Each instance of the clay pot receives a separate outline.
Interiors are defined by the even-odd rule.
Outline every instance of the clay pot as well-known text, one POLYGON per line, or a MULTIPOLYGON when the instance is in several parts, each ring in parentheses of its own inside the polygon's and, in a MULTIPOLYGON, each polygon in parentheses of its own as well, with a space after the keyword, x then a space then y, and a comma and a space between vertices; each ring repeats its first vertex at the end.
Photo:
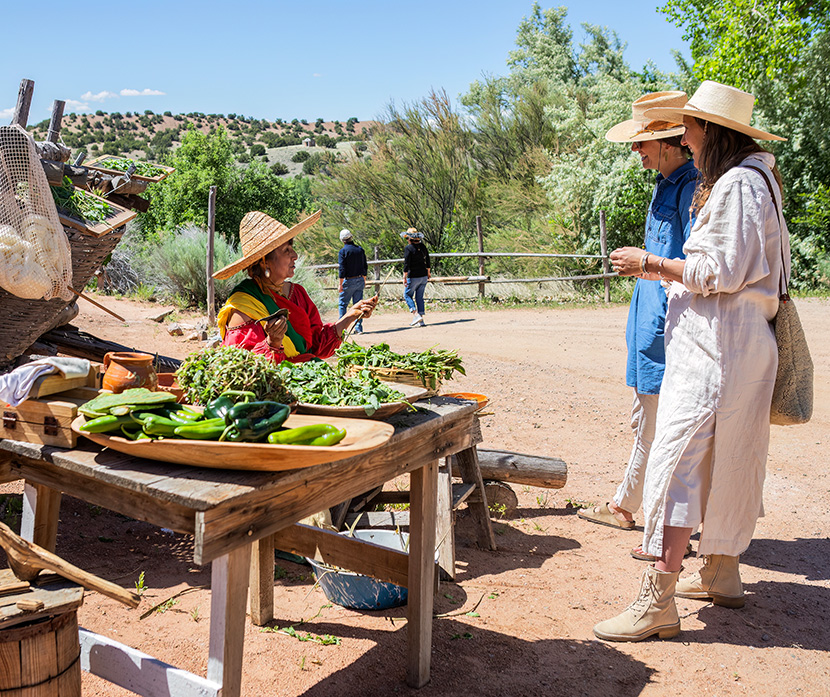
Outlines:
POLYGON ((158 378, 153 366, 154 357, 150 354, 126 352, 109 352, 104 357, 104 362, 105 371, 102 384, 103 389, 116 393, 120 393, 127 389, 141 387, 154 391, 158 389, 158 378))

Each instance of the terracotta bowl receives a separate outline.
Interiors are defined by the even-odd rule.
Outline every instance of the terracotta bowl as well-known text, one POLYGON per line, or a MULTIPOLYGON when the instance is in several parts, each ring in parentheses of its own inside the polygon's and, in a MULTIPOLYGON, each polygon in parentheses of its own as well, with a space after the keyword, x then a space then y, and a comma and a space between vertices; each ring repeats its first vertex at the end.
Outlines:
POLYGON ((439 395, 441 396, 477 402, 478 406, 477 410, 483 409, 489 402, 489 397, 485 395, 474 393, 458 392, 456 393, 447 393, 439 395))

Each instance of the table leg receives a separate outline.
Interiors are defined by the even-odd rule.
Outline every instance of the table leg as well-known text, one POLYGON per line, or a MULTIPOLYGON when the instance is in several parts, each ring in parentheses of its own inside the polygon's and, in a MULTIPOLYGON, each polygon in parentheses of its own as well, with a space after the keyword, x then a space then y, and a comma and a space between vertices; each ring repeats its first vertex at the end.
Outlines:
POLYGON ((408 578, 408 661, 407 682, 411 687, 420 688, 429 681, 430 671, 435 560, 435 541, 437 498, 437 484, 438 462, 434 461, 411 473, 410 510, 410 536, 408 578))
POLYGON ((40 546, 49 551, 54 553, 56 548, 56 540, 61 498, 61 492, 42 485, 24 482, 23 509, 21 524, 21 537, 40 546))
POLYGON ((441 570, 440 575, 442 580, 455 580, 456 562, 454 526, 453 497, 451 471, 449 462, 445 461, 438 469, 437 490, 436 547, 438 551, 438 563, 441 570))
POLYGON ((262 626, 274 619, 274 581, 275 559, 274 550, 275 546, 274 535, 269 535, 253 543, 253 550, 250 569, 250 614, 253 625, 262 626))
POLYGON ((207 676, 208 680, 222 684, 222 697, 240 697, 243 657, 245 621, 252 544, 246 544, 214 560, 211 571, 211 607, 209 653, 207 676))

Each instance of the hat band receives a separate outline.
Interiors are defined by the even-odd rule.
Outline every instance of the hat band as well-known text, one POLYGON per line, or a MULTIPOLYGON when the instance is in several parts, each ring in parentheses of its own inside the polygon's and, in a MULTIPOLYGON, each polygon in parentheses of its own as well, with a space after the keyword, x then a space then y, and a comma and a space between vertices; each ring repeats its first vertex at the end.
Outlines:
POLYGON ((652 120, 630 137, 632 138, 646 134, 653 134, 682 127, 682 124, 665 121, 656 120, 652 120))

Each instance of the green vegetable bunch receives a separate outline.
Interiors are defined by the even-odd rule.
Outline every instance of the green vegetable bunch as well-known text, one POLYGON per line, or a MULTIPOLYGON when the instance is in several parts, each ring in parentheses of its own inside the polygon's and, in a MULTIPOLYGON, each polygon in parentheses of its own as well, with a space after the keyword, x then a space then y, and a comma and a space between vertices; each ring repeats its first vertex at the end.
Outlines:
POLYGON ((455 350, 435 350, 431 348, 419 353, 415 352, 399 354, 391 350, 388 344, 381 343, 366 347, 361 346, 353 342, 345 342, 337 349, 338 367, 343 368, 350 365, 360 366, 392 368, 415 371, 426 385, 440 379, 450 379, 455 371, 465 375, 461 359, 455 350))
POLYGON ((399 402, 405 400, 405 395, 384 383, 366 371, 357 376, 351 377, 344 375, 342 370, 322 361, 312 361, 295 365, 286 361, 279 365, 280 375, 288 389, 302 402, 320 405, 355 406, 363 406, 368 416, 372 416, 383 403, 399 402))
POLYGON ((119 158, 111 157, 96 163, 101 168, 127 172, 131 165, 136 165, 135 173, 141 176, 154 177, 165 174, 166 170, 160 167, 147 163, 133 160, 126 158, 119 158))
POLYGON ((64 176, 62 186, 50 186, 55 204, 57 208, 72 217, 82 221, 96 223, 101 222, 114 213, 114 209, 106 202, 75 188, 72 181, 69 177, 64 176))
POLYGON ((221 346, 187 356, 176 373, 178 383, 184 391, 187 402, 204 405, 214 400, 227 390, 251 391, 259 401, 273 401, 288 405, 297 400, 285 384, 278 368, 270 359, 246 349, 232 346, 221 346))

